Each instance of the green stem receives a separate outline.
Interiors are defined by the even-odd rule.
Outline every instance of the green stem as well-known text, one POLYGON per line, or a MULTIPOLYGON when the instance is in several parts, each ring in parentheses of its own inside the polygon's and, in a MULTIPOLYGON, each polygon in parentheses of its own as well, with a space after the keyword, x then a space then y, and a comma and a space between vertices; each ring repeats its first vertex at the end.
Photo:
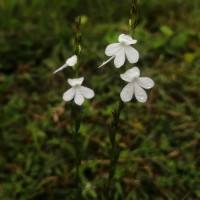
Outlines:
POLYGON ((115 172, 116 168, 120 153, 120 149, 117 147, 116 140, 116 136, 118 128, 119 121, 121 112, 124 105, 124 104, 120 99, 117 109, 113 111, 112 116, 113 114, 113 119, 108 131, 110 143, 111 144, 110 153, 110 162, 108 178, 105 192, 108 197, 108 199, 112 199, 111 188, 112 182, 115 172))
MULTIPOLYGON (((82 158, 81 153, 82 155, 82 150, 81 152, 82 147, 80 137, 80 133, 79 131, 81 123, 80 112, 80 107, 74 104, 72 104, 71 107, 71 116, 74 121, 74 126, 72 131, 73 143, 75 151, 75 182, 77 190, 76 195, 76 199, 81 199, 81 195, 82 193, 81 189, 80 172, 80 167, 82 158)), ((81 29, 80 31, 81 25, 81 17, 77 17, 75 25, 76 25, 75 30, 75 31, 74 50, 75 54, 79 57, 81 53, 81 29)), ((78 62, 77 64, 74 68, 74 78, 76 78, 79 76, 79 72, 80 66, 78 62)))
POLYGON ((73 143, 75 151, 75 183, 77 187, 77 195, 81 195, 80 178, 80 174, 79 174, 81 162, 81 149, 80 136, 80 132, 79 132, 81 124, 80 113, 80 107, 79 107, 76 105, 72 104, 71 107, 71 113, 72 119, 74 119, 74 126, 72 131, 73 143))

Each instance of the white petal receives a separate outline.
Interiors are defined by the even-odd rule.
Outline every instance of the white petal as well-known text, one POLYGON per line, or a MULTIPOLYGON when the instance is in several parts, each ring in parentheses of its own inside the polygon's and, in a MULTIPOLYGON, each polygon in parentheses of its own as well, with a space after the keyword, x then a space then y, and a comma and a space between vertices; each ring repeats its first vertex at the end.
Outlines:
POLYGON ((79 89, 76 89, 74 100, 74 102, 78 105, 82 105, 83 101, 84 103, 84 98, 82 94, 80 93, 79 89))
POLYGON ((121 49, 116 55, 114 60, 114 64, 116 68, 119 68, 124 64, 125 60, 125 56, 124 49, 121 49))
POLYGON ((128 71, 124 72, 126 73, 120 74, 121 79, 127 82, 132 82, 133 79, 132 74, 131 75, 128 71))
POLYGON ((72 87, 77 85, 81 85, 84 79, 83 77, 80 78, 68 79, 68 82, 72 87))
POLYGON ((75 89, 74 88, 70 88, 70 89, 66 91, 63 95, 63 99, 64 101, 68 101, 72 100, 75 94, 75 89))
POLYGON ((122 90, 120 94, 120 96, 122 100, 122 101, 127 102, 131 100, 133 96, 134 92, 134 84, 132 83, 128 83, 122 90))
POLYGON ((128 82, 132 82, 134 78, 138 78, 140 75, 140 71, 138 67, 134 67, 130 69, 125 72, 126 73, 120 74, 121 79, 128 82))
POLYGON ((135 96, 136 98, 139 102, 144 103, 147 101, 147 95, 144 89, 140 87, 137 83, 134 83, 135 92, 135 96))
POLYGON ((113 43, 115 44, 111 44, 107 46, 105 50, 105 54, 108 56, 112 56, 116 54, 116 53, 120 51, 121 47, 121 44, 119 43, 113 43))
POLYGON ((138 40, 134 40, 131 36, 123 34, 121 34, 120 36, 119 34, 118 41, 121 43, 125 43, 127 45, 135 44, 137 41, 138 40))
POLYGON ((139 54, 137 50, 130 46, 126 46, 125 49, 125 53, 127 58, 130 63, 136 63, 137 62, 139 58, 139 54))
POLYGON ((94 91, 92 89, 82 86, 80 86, 79 90, 80 92, 83 96, 84 97, 88 99, 90 99, 94 97, 94 91))
POLYGON ((59 68, 55 71, 54 70, 54 74, 58 72, 59 71, 60 71, 68 66, 68 64, 65 64, 59 68))
POLYGON ((153 87, 154 85, 154 81, 150 78, 146 77, 142 77, 138 79, 138 84, 142 87, 146 89, 149 89, 153 87))
POLYGON ((70 66, 74 66, 77 62, 77 55, 73 55, 73 56, 67 59, 66 64, 68 64, 70 66))

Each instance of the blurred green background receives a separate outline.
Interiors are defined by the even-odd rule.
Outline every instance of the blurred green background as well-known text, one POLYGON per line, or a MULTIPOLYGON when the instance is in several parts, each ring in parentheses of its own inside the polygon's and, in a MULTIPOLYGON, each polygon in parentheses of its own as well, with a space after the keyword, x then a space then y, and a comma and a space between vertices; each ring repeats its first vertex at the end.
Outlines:
MULTIPOLYGON (((30 1, 22 0, 0 0, 0 200, 70 200, 75 199, 75 186, 73 181, 74 167, 74 152, 71 133, 72 121, 70 117, 70 103, 63 102, 62 95, 69 87, 66 81, 71 75, 70 68, 53 76, 53 71, 62 65, 68 57, 74 54, 73 43, 75 32, 75 20, 78 15, 82 15, 83 23, 81 28, 82 34, 81 74, 86 78, 84 84, 96 91, 96 97, 90 101, 86 101, 81 108, 83 123, 81 127, 81 135, 83 154, 81 181, 84 199, 107 199, 103 194, 103 190, 108 172, 108 154, 109 142, 107 134, 107 127, 111 119, 111 113, 118 103, 119 93, 125 84, 119 77, 119 73, 126 71, 124 66, 118 71, 111 62, 100 69, 96 68, 107 58, 104 53, 105 47, 109 44, 117 41, 118 35, 122 33, 128 33, 128 26, 129 12, 131 4, 129 0, 34 0, 30 1)), ((152 78, 156 85, 148 94, 149 98, 147 103, 143 104, 133 101, 126 104, 122 114, 117 138, 119 147, 122 150, 114 179, 113 189, 115 193, 114 199, 141 200, 200 200, 200 77, 200 4, 199 0, 147 0, 139 0, 139 22, 135 32, 135 37, 138 41, 136 47, 140 53, 140 60, 137 64, 141 70, 141 74, 152 78)), ((127 63, 126 67, 130 69, 131 65, 127 63)))

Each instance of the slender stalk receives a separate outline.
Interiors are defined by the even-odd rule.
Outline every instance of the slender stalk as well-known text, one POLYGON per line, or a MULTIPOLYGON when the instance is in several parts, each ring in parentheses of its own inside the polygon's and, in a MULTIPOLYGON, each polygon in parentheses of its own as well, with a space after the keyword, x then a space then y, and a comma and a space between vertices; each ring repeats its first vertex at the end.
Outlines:
POLYGON ((120 99, 117 109, 113 111, 112 115, 113 117, 113 119, 108 131, 110 143, 111 144, 110 151, 110 160, 109 171, 107 183, 105 193, 106 191, 106 197, 107 195, 108 199, 112 199, 112 192, 111 190, 112 182, 115 172, 116 168, 120 153, 120 150, 117 145, 116 140, 116 136, 118 128, 119 121, 120 119, 120 115, 124 105, 124 104, 120 99))
MULTIPOLYGON (((73 143, 75 151, 75 182, 77 191, 76 194, 76 199, 82 199, 82 194, 80 176, 80 168, 82 157, 82 145, 80 137, 80 132, 79 132, 81 124, 81 118, 80 111, 80 107, 75 104, 71 104, 71 116, 74 121, 73 124, 72 135, 73 139, 73 143)), ((81 17, 79 17, 76 19, 75 26, 76 24, 75 30, 74 49, 75 54, 79 57, 81 53, 81 33, 80 29, 81 25, 81 17)), ((79 74, 80 65, 78 63, 75 67, 74 65, 74 78, 78 78, 79 74)))
POLYGON ((72 104, 71 107, 71 115, 73 120, 74 118, 74 123, 72 133, 73 139, 73 143, 75 151, 75 170, 76 168, 75 175, 75 182, 78 188, 79 188, 80 182, 79 177, 79 170, 81 162, 81 152, 80 135, 79 137, 80 133, 79 131, 81 124, 80 114, 79 107, 76 105, 72 104))
MULTIPOLYGON (((72 117, 74 120, 74 129, 73 133, 74 145, 76 153, 76 172, 75 179, 77 184, 79 184, 80 183, 79 178, 79 170, 81 162, 81 155, 79 151, 80 145, 78 139, 79 131, 81 123, 81 121, 80 117, 77 112, 79 112, 78 110, 79 108, 75 105, 73 106, 72 107, 72 111, 73 115, 72 117)), ((75 54, 79 57, 81 53, 81 29, 80 31, 81 25, 81 17, 77 17, 75 24, 75 33, 74 46, 74 50, 75 54)), ((78 63, 75 67, 74 72, 74 77, 76 77, 77 78, 79 74, 79 69, 80 67, 78 63)))

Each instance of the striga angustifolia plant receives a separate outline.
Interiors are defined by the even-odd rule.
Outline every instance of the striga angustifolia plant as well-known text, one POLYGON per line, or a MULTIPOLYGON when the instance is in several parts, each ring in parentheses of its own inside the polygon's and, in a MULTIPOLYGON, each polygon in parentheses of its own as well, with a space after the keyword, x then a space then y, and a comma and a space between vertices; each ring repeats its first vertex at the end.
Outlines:
MULTIPOLYGON (((147 100, 147 95, 144 89, 151 89, 154 85, 154 81, 147 77, 140 77, 140 72, 139 68, 135 66, 128 70, 124 73, 120 75, 121 79, 129 83, 121 90, 118 107, 112 112, 112 121, 108 128, 108 134, 110 142, 110 148, 109 152, 110 160, 107 183, 105 187, 105 194, 109 200, 112 200, 113 196, 114 181, 113 180, 120 155, 120 149, 119 149, 116 141, 116 137, 120 119, 120 115, 124 106, 124 103, 132 100, 135 95, 136 100, 144 104, 147 100)), ((114 64, 116 68, 120 68, 125 64, 126 57, 130 64, 134 64, 138 62, 139 58, 139 54, 137 50, 131 46, 137 42, 137 40, 133 39, 134 31, 137 25, 138 17, 138 9, 137 0, 132 0, 132 5, 130 11, 130 16, 128 25, 129 27, 129 34, 120 34, 118 38, 118 43, 111 44, 106 47, 105 52, 106 56, 112 56, 108 60, 103 62, 99 67, 99 68, 105 65, 114 58, 114 64)))
MULTIPOLYGON (((115 173, 120 155, 120 149, 116 141, 116 138, 119 126, 120 118, 121 113, 125 105, 125 103, 130 101, 135 98, 138 102, 145 103, 147 100, 147 94, 144 89, 149 89, 154 86, 154 82, 151 78, 145 77, 140 77, 140 71, 138 67, 134 66, 122 74, 118 75, 128 84, 121 90, 119 97, 119 102, 117 108, 112 111, 112 119, 107 131, 110 143, 109 154, 109 158, 108 175, 106 183, 104 189, 104 194, 108 200, 112 200, 113 198, 114 179, 115 173)), ((72 78, 68 77, 67 82, 71 86, 63 95, 63 101, 69 101, 74 100, 74 102, 71 102, 71 116, 74 121, 74 127, 72 131, 74 150, 75 148, 75 180, 77 191, 77 198, 81 199, 82 195, 81 184, 79 170, 81 164, 82 156, 82 150, 80 140, 80 131, 81 122, 80 107, 84 102, 85 99, 92 99, 95 95, 94 91, 91 89, 82 85, 84 78, 83 76, 79 76, 79 71, 80 65, 76 63, 79 59, 82 50, 81 45, 81 34, 80 30, 81 22, 81 18, 79 17, 76 22, 75 50, 75 54, 66 60, 65 64, 56 70, 54 73, 56 73, 66 68, 72 68, 74 72, 74 76, 72 78)), ((123 33, 118 36, 118 43, 114 43, 107 46, 105 50, 105 54, 110 57, 108 60, 103 62, 98 68, 99 68, 105 65, 114 58, 114 67, 119 68, 125 64, 126 58, 130 64, 134 64, 138 62, 139 58, 139 53, 132 45, 136 44, 137 40, 133 38, 134 32, 137 25, 138 15, 138 11, 137 0, 132 0, 132 4, 130 12, 129 27, 129 34, 125 34, 123 33)))
POLYGON ((84 77, 80 76, 79 78, 79 72, 80 66, 77 62, 81 54, 81 33, 80 29, 81 23, 81 17, 78 17, 76 21, 76 28, 74 46, 74 50, 75 54, 66 60, 65 64, 59 68, 55 71, 54 70, 54 74, 64 69, 65 68, 70 67, 72 68, 74 73, 73 74, 74 77, 66 79, 68 83, 71 87, 63 94, 63 100, 68 102, 74 99, 74 103, 71 103, 71 116, 74 122, 73 127, 71 131, 73 140, 73 144, 75 152, 75 183, 77 191, 76 192, 76 199, 82 199, 82 187, 80 177, 80 168, 82 157, 83 152, 82 151, 82 146, 80 134, 80 128, 82 120, 81 117, 81 110, 80 106, 83 104, 85 99, 90 99, 94 97, 95 95, 94 91, 88 87, 82 86, 83 80, 84 82, 84 77))

